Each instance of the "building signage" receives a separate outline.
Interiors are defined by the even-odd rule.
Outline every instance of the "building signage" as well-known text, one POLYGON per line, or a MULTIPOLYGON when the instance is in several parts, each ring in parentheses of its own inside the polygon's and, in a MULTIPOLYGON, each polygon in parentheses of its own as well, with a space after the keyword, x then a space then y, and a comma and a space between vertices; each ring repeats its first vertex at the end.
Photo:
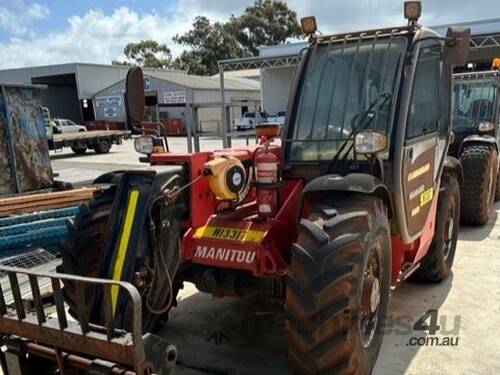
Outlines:
POLYGON ((184 91, 168 91, 163 93, 163 100, 165 104, 185 104, 186 102, 186 92, 184 91))
POLYGON ((96 106, 97 107, 118 107, 122 105, 121 100, 121 96, 119 95, 115 95, 113 96, 109 96, 97 97, 95 98, 96 106))
POLYGON ((104 107, 103 110, 104 117, 110 118, 111 117, 117 117, 118 115, 117 107, 104 107))
POLYGON ((145 78, 144 76, 144 87, 145 91, 150 90, 150 78, 146 76, 145 78))

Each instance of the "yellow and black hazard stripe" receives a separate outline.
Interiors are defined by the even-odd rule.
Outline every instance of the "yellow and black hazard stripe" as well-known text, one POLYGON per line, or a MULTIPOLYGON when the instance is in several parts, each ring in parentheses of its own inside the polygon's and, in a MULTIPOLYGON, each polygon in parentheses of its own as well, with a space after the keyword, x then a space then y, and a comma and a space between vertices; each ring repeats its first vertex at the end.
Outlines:
MULTIPOLYGON (((112 277, 113 280, 120 281, 122 277, 122 273, 127 255, 127 252, 130 240, 140 194, 138 188, 130 190, 122 226, 119 239, 118 252, 114 263, 112 277)), ((119 292, 119 288, 116 284, 111 287, 112 310, 114 315, 116 309, 119 292)))

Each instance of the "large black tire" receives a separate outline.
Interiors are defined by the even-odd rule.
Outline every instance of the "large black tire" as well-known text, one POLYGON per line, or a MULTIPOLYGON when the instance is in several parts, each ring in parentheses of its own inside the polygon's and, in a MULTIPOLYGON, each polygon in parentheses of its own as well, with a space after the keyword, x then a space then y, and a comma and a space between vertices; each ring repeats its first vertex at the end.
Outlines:
POLYGON ((285 307, 286 333, 289 345, 288 358, 296 374, 370 374, 377 359, 383 337, 381 323, 387 312, 391 280, 391 251, 390 228, 385 207, 380 199, 359 195, 348 195, 337 201, 322 202, 314 206, 308 218, 300 221, 298 242, 292 246, 290 272, 287 278, 285 307), (366 312, 366 290, 375 291, 376 303, 366 312), (377 267, 377 287, 366 289, 366 285, 376 285, 369 273, 375 263, 377 267), (362 321, 368 324, 365 332, 362 321))
POLYGON ((494 207, 495 186, 498 171, 496 167, 497 163, 497 154, 495 149, 489 145, 473 144, 474 145, 465 146, 461 152, 460 159, 463 168, 464 178, 461 197, 461 219, 463 223, 475 225, 483 225, 487 223, 494 207))
MULTIPOLYGON (((69 234, 60 248, 62 259, 62 263, 56 271, 73 275, 91 277, 97 277, 99 272, 100 262, 105 243, 108 226, 109 217, 114 197, 115 188, 110 188, 103 192, 97 192, 93 200, 88 203, 81 205, 79 214, 68 223, 69 234)), ((68 305, 70 314, 77 317, 76 300, 76 287, 73 281, 65 281, 62 290, 65 301, 68 305)), ((92 288, 86 288, 87 314, 90 314, 95 296, 92 288)))
POLYGON ((422 260, 419 268, 411 275, 410 279, 419 282, 440 282, 450 274, 455 255, 459 227, 460 211, 460 188, 456 177, 449 175, 444 175, 442 183, 441 191, 439 195, 435 232, 434 237, 428 252, 422 260))
POLYGON ((111 148, 111 145, 109 141, 107 140, 100 140, 94 147, 94 151, 98 154, 105 154, 109 152, 111 148))
POLYGON ((87 146, 79 147, 71 146, 72 151, 77 154, 85 154, 87 150, 87 146))
MULTIPOLYGON (((102 192, 97 192, 93 200, 80 206, 80 213, 68 223, 69 234, 60 248, 63 263, 57 268, 58 272, 88 277, 100 277, 99 272, 107 235, 109 219, 117 186, 113 186, 102 192)), ((99 305, 102 292, 99 288, 85 288, 86 314, 93 317, 92 323, 103 324, 104 317, 101 312, 100 316, 96 316, 94 306, 99 305)), ((145 301, 143 301, 143 322, 142 327, 145 332, 150 332, 167 320, 169 309, 162 314, 152 313, 147 309, 145 301)), ((69 312, 73 317, 78 318, 76 291, 76 284, 71 281, 64 281, 62 291, 64 299, 69 307, 69 312)), ((182 283, 174 279, 173 292, 173 303, 171 307, 176 306, 176 300, 177 294, 182 287, 182 283)), ((130 328, 131 322, 127 319, 130 315, 125 312, 121 328, 130 328)), ((178 242, 178 235, 173 238, 178 242)))

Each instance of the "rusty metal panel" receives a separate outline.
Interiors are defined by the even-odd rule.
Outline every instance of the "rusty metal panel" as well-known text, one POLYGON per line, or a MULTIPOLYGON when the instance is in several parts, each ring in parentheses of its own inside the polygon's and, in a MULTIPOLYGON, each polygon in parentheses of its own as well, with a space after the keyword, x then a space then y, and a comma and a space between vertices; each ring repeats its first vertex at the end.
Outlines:
POLYGON ((6 84, 0 86, 0 195, 16 194, 51 187, 53 182, 53 175, 49 157, 48 145, 44 119, 41 109, 41 86, 21 85, 14 85, 6 84))

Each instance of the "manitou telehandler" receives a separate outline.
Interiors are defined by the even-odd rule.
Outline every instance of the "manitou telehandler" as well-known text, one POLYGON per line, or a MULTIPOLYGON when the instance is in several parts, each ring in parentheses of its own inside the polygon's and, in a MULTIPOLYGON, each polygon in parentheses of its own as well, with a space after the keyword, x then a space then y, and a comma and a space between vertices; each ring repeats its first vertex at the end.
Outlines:
POLYGON ((454 97, 453 128, 454 140, 450 146, 448 154, 460 159, 464 174, 464 182, 461 187, 461 214, 462 222, 470 224, 486 224, 492 213, 495 200, 500 200, 500 161, 499 157, 500 137, 500 94, 500 59, 494 59, 491 71, 469 72, 454 75, 454 97))
MULTIPOLYGON (((165 320, 184 281, 192 282, 202 291, 218 296, 241 296, 251 293, 282 298, 284 305, 289 362, 295 373, 370 374, 382 345, 382 321, 387 312, 391 286, 409 277, 423 282, 438 282, 449 275, 454 258, 460 212, 461 167, 458 160, 447 155, 451 131, 452 65, 464 65, 470 41, 470 30, 451 28, 444 38, 417 23, 421 10, 420 2, 405 2, 407 26, 332 35, 317 35, 315 18, 302 19, 302 27, 311 40, 303 55, 290 98, 286 124, 279 140, 277 125, 261 125, 257 130, 258 146, 189 154, 164 152, 164 139, 146 135, 136 140, 136 149, 146 154, 151 166, 143 170, 123 171, 107 174, 95 181, 102 189, 91 203, 82 207, 80 215, 69 224, 71 234, 63 246, 60 274, 42 275, 24 270, 2 268, 9 276, 14 303, 8 305, 1 299, 0 331, 4 333, 4 371, 8 374, 25 371, 49 372, 58 367, 63 373, 75 368, 94 373, 168 373, 176 357, 175 347, 154 334, 159 323, 165 320), (36 280, 41 276, 52 279, 56 312, 48 318, 36 280), (33 295, 32 310, 28 310, 19 295, 18 274, 29 274, 33 295), (77 323, 67 318, 64 306, 77 323)), ((144 89, 141 69, 130 69, 127 80, 127 108, 132 127, 140 127, 144 109, 144 89)))

